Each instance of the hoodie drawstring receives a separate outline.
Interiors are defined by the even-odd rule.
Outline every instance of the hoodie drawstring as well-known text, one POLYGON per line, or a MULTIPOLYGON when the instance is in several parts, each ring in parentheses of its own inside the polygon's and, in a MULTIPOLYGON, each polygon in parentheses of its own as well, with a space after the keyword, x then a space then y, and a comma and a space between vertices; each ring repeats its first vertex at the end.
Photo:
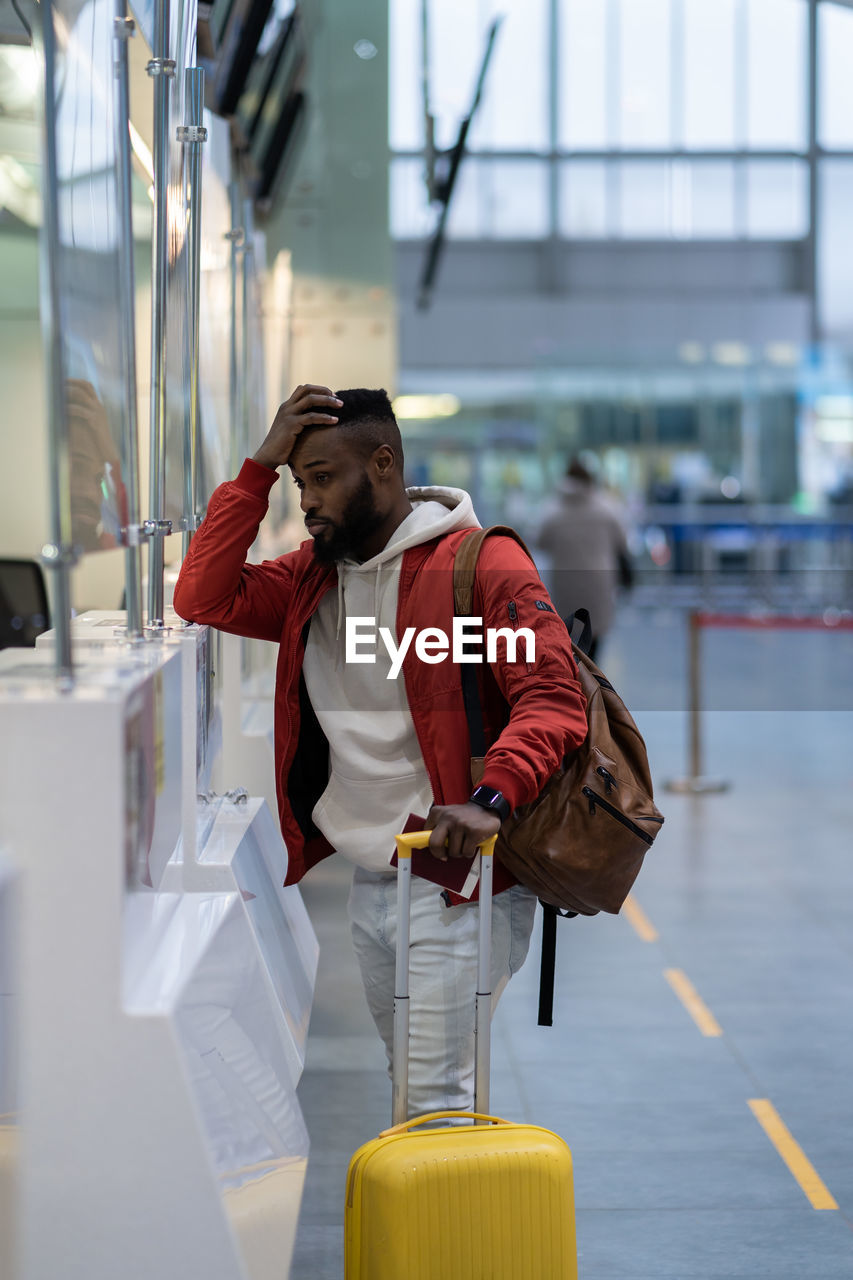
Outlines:
MULTIPOLYGON (((339 563, 337 567, 338 578, 337 583, 337 618, 335 638, 336 666, 340 666, 341 645, 340 638, 346 611, 345 606, 345 594, 344 580, 345 568, 343 563, 339 563)), ((380 592, 381 582, 382 562, 376 565, 376 575, 374 581, 374 625, 378 630, 379 622, 380 592)))
POLYGON ((344 587, 343 578, 345 570, 343 564, 339 563, 337 567, 337 618, 335 652, 335 664, 336 668, 340 668, 340 637, 345 609, 344 606, 344 587))

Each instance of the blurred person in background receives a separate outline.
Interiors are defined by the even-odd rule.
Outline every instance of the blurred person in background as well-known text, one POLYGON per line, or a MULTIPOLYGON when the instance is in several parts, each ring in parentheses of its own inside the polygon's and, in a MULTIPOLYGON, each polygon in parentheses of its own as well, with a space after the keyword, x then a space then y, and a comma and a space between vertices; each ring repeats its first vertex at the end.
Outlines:
POLYGON ((615 500, 600 490, 591 471, 578 458, 573 458, 558 489, 559 507, 544 522, 537 538, 537 546, 551 556, 550 595, 564 620, 580 608, 589 611, 592 630, 590 656, 595 662, 601 644, 613 621, 618 587, 630 588, 633 584, 633 569, 624 526, 615 500))

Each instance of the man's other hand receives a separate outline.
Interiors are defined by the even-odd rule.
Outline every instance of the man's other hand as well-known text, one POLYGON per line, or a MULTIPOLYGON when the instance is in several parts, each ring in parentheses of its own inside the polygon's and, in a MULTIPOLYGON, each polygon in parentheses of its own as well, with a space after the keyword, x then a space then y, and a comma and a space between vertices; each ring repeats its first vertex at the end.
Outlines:
POLYGON ((479 844, 496 833, 500 827, 500 817, 476 804, 468 802, 459 805, 443 806, 432 806, 426 820, 426 828, 432 830, 429 845, 429 852, 442 861, 457 857, 471 857, 476 854, 479 844))
POLYGON ((336 425, 339 419, 329 411, 343 404, 328 387, 310 384, 298 386, 288 400, 280 406, 266 438, 254 456, 255 462, 274 470, 287 463, 299 434, 308 426, 329 427, 336 425))

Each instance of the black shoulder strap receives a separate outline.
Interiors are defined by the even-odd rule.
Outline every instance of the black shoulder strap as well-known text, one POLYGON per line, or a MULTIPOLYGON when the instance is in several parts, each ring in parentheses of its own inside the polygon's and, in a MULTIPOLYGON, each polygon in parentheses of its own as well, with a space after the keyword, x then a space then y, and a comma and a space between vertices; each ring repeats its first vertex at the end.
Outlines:
POLYGON ((577 646, 585 655, 589 655, 592 639, 592 626, 589 612, 584 608, 578 608, 564 620, 570 636, 576 619, 582 623, 582 632, 579 639, 575 642, 577 646))

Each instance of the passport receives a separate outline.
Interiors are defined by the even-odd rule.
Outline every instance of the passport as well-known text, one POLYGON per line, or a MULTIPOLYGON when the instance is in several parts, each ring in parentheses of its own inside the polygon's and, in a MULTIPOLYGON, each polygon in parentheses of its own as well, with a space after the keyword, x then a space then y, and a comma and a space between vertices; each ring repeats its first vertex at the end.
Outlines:
MULTIPOLYGON (((463 858, 450 858, 446 861, 442 861, 425 849, 412 851, 412 874, 432 882, 466 899, 470 900, 478 885, 480 870, 480 856, 479 852, 471 857, 463 858)), ((403 834, 425 830, 425 818, 418 815, 410 814, 403 830, 403 834)), ((397 853, 396 847, 389 863, 394 867, 397 867, 397 853)))

